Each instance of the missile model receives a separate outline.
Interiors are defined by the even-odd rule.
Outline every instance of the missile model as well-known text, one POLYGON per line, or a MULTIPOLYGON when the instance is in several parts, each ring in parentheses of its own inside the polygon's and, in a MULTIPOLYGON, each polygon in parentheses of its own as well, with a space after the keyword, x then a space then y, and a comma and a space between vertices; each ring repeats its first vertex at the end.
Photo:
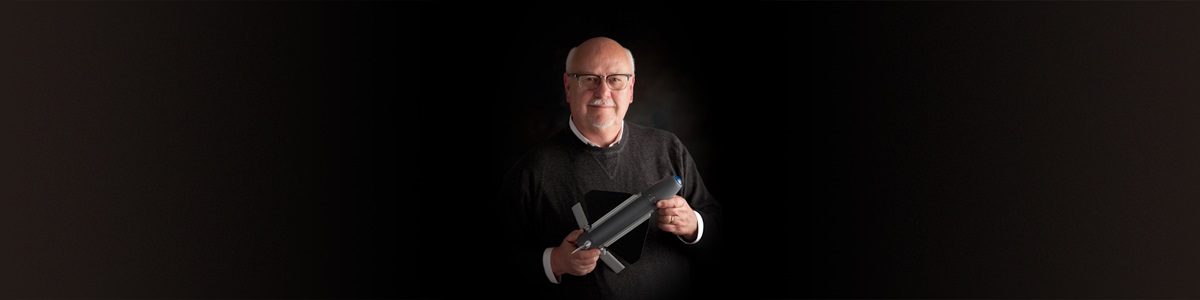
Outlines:
POLYGON ((626 267, 614 257, 606 248, 632 230, 653 216, 657 209, 656 203, 661 200, 672 198, 682 187, 682 182, 680 176, 670 176, 655 183, 641 192, 631 196, 592 224, 587 224, 587 218, 580 203, 576 203, 571 209, 578 224, 585 232, 580 235, 576 241, 577 248, 572 253, 582 250, 597 248, 601 250, 600 258, 615 272, 620 272, 626 267))

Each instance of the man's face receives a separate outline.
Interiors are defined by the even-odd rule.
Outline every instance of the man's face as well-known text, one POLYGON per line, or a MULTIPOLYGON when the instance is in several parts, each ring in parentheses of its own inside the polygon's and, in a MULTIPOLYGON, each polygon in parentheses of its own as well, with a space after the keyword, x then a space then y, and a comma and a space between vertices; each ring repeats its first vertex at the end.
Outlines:
POLYGON ((583 124, 575 124, 579 126, 590 126, 594 128, 604 129, 615 125, 619 126, 625 115, 628 107, 632 101, 634 76, 622 76, 613 74, 633 74, 630 58, 626 51, 620 51, 599 51, 591 53, 579 53, 572 66, 566 73, 599 75, 599 77, 592 77, 582 76, 578 78, 568 75, 564 75, 564 83, 566 90, 566 96, 573 116, 582 117, 583 124), (618 90, 612 89, 613 81, 626 81, 623 89, 618 90), (593 80, 599 81, 592 84, 588 84, 593 80))

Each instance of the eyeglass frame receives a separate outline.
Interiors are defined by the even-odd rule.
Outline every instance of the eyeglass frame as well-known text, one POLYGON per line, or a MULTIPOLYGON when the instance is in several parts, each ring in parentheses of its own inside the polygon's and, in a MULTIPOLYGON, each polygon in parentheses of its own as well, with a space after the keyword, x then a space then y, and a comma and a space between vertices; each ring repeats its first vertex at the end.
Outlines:
MULTIPOLYGON (((566 73, 567 76, 572 76, 582 89, 583 88, 582 83, 578 80, 582 76, 598 76, 604 84, 606 86, 613 90, 623 90, 628 88, 628 83, 621 89, 613 89, 609 83, 608 84, 607 78, 611 76, 626 76, 626 81, 631 81, 635 74, 615 74, 603 75, 584 73, 566 73)), ((599 89, 599 86, 595 87, 599 89)))

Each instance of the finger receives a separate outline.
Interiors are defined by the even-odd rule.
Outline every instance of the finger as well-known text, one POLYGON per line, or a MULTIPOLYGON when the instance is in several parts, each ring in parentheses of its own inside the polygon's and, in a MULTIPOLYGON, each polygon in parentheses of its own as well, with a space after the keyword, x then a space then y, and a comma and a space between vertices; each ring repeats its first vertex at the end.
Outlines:
POLYGON ((588 261, 579 261, 577 266, 580 268, 589 270, 592 268, 594 268, 597 263, 597 260, 590 260, 588 261))
POLYGON ((687 219, 685 215, 681 212, 677 211, 672 211, 672 216, 674 216, 673 220, 669 220, 669 224, 673 225, 680 226, 685 223, 687 219))
POLYGON ((568 236, 564 239, 567 241, 571 243, 575 243, 578 237, 579 236, 583 233, 583 229, 577 229, 568 234, 568 236))
POLYGON ((676 218, 673 224, 667 224, 672 226, 673 227, 669 229, 669 231, 674 233, 678 232, 682 232, 683 230, 689 226, 689 223, 678 218, 676 218))
POLYGON ((658 210, 659 220, 662 222, 670 223, 668 218, 671 216, 675 216, 675 223, 679 223, 681 219, 690 220, 694 216, 694 212, 689 208, 672 208, 668 209, 662 209, 658 210))
POLYGON ((678 222, 680 221, 680 218, 688 218, 694 215, 694 214, 690 208, 680 207, 682 208, 675 208, 667 209, 667 214, 677 216, 675 221, 678 222))
POLYGON ((658 207, 661 208, 689 207, 689 206, 685 198, 677 195, 671 198, 660 201, 659 200, 658 207))
POLYGON ((589 273, 593 270, 595 266, 578 266, 574 268, 573 269, 572 274, 578 276, 583 276, 589 273))
POLYGON ((678 205, 673 202, 676 201, 676 196, 671 198, 670 198, 659 201, 656 204, 657 207, 661 209, 662 208, 667 208, 674 207, 678 205))
POLYGON ((687 201, 683 197, 677 196, 673 199, 673 203, 675 208, 690 208, 690 206, 687 201))
MULTIPOLYGON (((658 223, 663 224, 668 224, 672 223, 671 217, 675 215, 667 214, 660 214, 657 219, 658 219, 658 223)), ((674 223, 675 222, 679 222, 678 217, 675 217, 674 223)))
POLYGON ((676 216, 678 222, 678 218, 691 214, 691 208, 664 208, 662 209, 657 209, 657 213, 659 217, 672 216, 672 215, 676 216))
POLYGON ((584 250, 577 252, 574 256, 579 259, 594 261, 596 261, 600 254, 600 250, 594 248, 592 249, 584 250))
POLYGON ((659 229, 665 232, 667 232, 675 234, 680 231, 680 227, 676 224, 659 223, 658 225, 659 229))
POLYGON ((677 195, 670 198, 661 200, 656 203, 656 207, 661 209, 662 208, 668 208, 678 206, 676 205, 679 205, 674 202, 681 198, 677 195))

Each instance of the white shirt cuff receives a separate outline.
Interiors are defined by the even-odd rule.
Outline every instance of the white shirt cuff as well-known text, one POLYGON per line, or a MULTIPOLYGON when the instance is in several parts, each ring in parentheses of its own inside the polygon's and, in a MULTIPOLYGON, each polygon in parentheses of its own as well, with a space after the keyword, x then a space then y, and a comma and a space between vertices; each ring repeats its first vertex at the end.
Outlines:
POLYGON ((554 275, 551 266, 551 254, 553 247, 549 247, 544 250, 543 256, 543 260, 542 258, 545 274, 551 283, 558 284, 560 283, 554 275))
MULTIPOLYGON (((698 227, 697 230, 697 236, 695 241, 689 242, 684 240, 683 236, 677 235, 678 238, 686 244, 693 244, 698 243, 701 239, 703 235, 704 229, 704 223, 700 213, 696 211, 693 211, 696 217, 698 227)), ((548 262, 548 254, 545 256, 547 257, 546 261, 548 262)))

